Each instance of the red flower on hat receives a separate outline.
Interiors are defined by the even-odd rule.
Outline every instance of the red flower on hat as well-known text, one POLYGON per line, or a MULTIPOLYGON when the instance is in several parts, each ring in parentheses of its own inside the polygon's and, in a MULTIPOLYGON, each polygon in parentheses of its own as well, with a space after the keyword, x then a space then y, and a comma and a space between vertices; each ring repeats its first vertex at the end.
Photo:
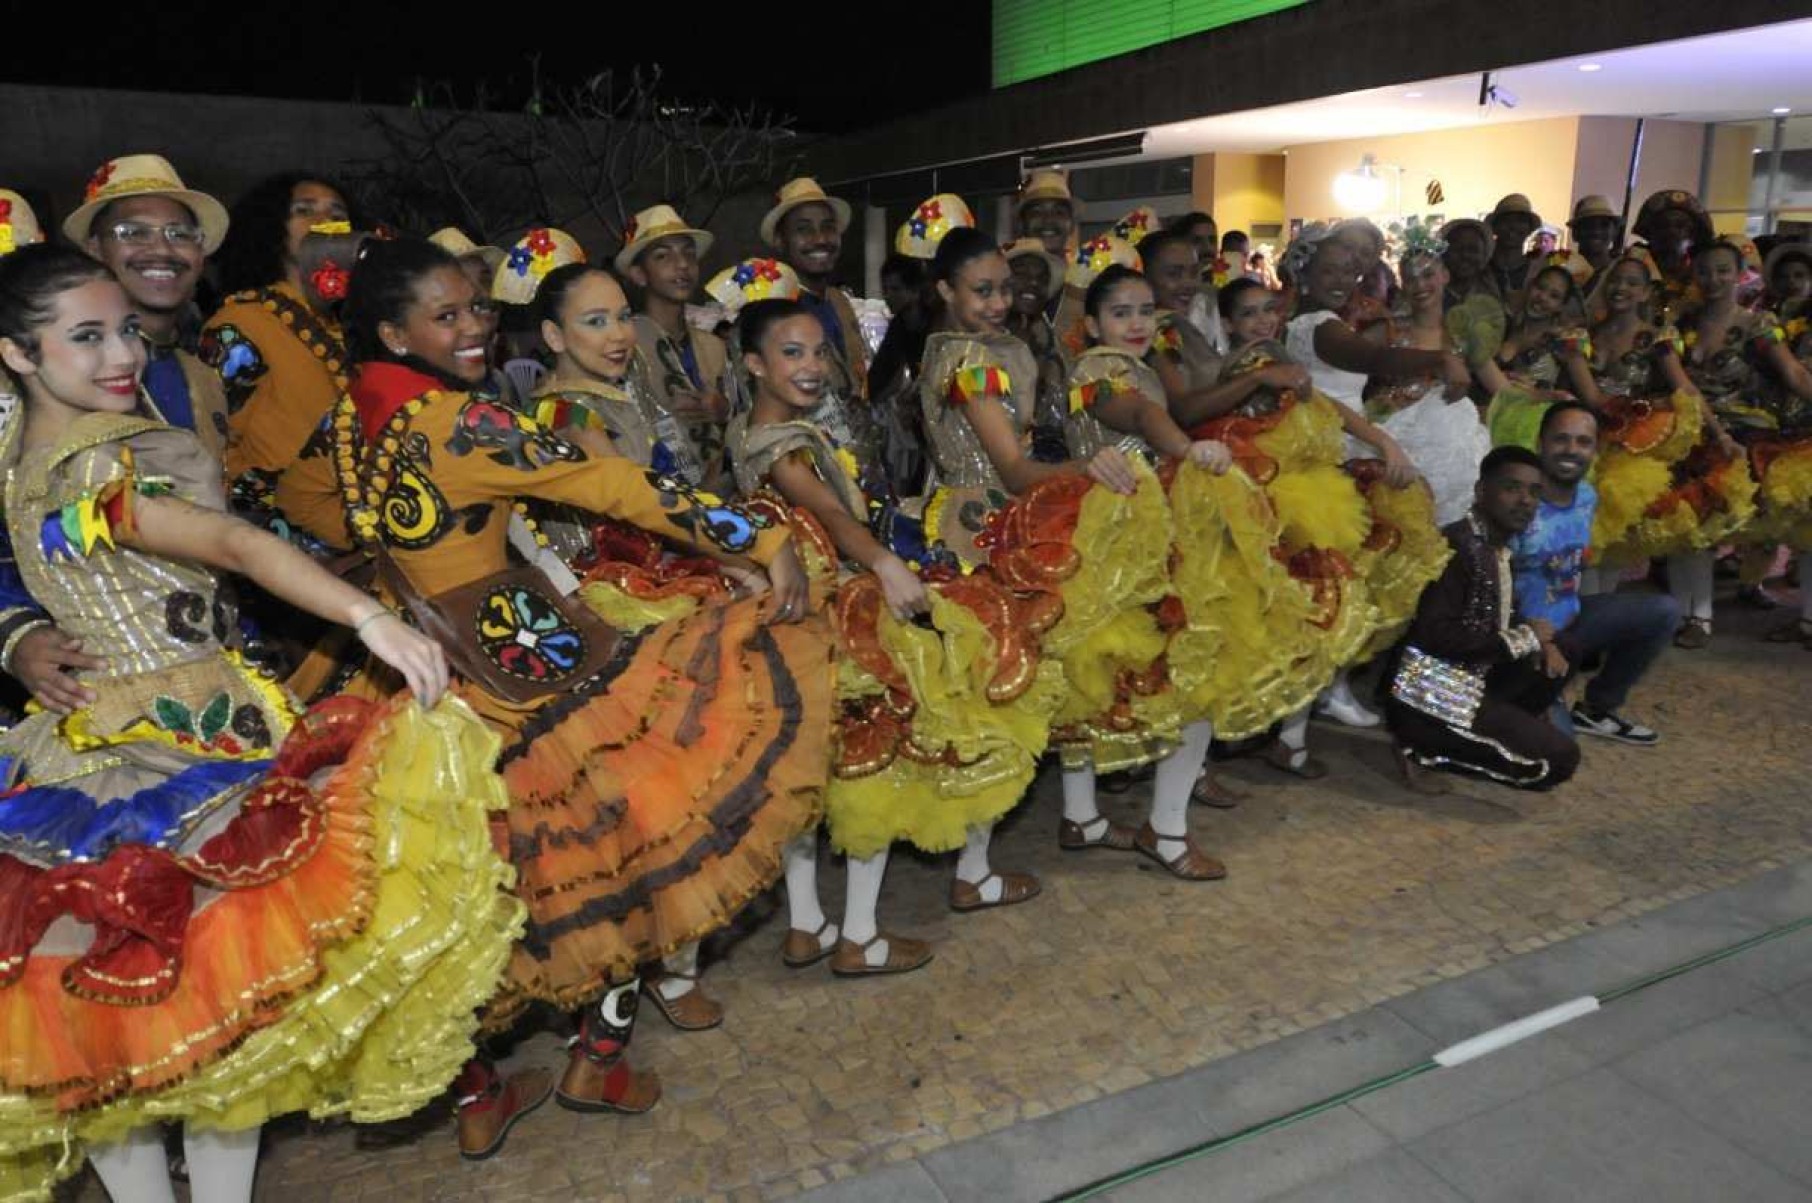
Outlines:
POLYGON ((634 241, 638 228, 638 220, 632 217, 628 221, 624 227, 623 240, 626 244, 634 241))
POLYGON ((526 241, 529 248, 537 254, 551 254, 555 250, 555 245, 550 233, 546 228, 536 228, 529 233, 526 241))
POLYGON ((92 200, 110 180, 115 170, 115 162, 109 161, 101 166, 93 175, 88 182, 85 189, 85 200, 92 200))
POLYGON ((10 219, 12 212, 12 203, 9 199, 0 198, 0 223, 10 219))
POLYGON ((761 261, 756 270, 758 277, 773 281, 779 281, 782 277, 777 262, 771 259, 761 261))
POLYGON ((920 204, 919 215, 928 221, 941 217, 941 203, 935 199, 920 204))

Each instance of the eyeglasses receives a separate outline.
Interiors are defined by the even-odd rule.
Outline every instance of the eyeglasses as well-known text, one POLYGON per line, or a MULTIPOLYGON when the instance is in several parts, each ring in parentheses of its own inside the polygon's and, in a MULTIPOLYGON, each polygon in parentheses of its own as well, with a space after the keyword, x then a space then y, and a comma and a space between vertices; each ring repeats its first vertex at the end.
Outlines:
POLYGON ((172 223, 160 226, 134 222, 120 222, 109 227, 108 232, 114 240, 125 246, 138 247, 150 246, 156 243, 160 234, 164 242, 174 246, 201 246, 204 241, 204 233, 197 225, 186 223, 172 223))

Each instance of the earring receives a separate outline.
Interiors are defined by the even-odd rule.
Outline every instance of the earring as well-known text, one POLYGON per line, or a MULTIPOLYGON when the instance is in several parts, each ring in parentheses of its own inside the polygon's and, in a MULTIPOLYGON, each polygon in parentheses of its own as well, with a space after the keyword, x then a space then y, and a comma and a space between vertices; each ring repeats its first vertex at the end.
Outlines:
POLYGON ((403 357, 406 353, 406 349, 398 347, 391 346, 387 348, 393 356, 399 358, 403 357))

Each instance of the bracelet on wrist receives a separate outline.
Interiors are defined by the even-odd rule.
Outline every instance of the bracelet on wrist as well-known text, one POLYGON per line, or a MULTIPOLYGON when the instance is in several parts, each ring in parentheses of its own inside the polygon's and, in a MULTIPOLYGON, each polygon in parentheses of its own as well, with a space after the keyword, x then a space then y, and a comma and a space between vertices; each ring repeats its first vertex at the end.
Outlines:
POLYGON ((386 607, 380 606, 377 610, 357 621, 353 626, 354 634, 362 637, 365 631, 371 624, 388 617, 396 617, 395 612, 386 607))

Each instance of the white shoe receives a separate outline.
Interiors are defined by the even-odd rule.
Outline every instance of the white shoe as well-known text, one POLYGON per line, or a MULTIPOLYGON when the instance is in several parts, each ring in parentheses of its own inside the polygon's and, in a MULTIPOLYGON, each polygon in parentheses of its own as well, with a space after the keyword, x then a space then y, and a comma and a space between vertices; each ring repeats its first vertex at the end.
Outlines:
POLYGON ((1336 687, 1323 693, 1316 703, 1316 713, 1335 720, 1350 727, 1359 728, 1370 728, 1379 726, 1382 721, 1381 716, 1362 705, 1348 688, 1336 687))

